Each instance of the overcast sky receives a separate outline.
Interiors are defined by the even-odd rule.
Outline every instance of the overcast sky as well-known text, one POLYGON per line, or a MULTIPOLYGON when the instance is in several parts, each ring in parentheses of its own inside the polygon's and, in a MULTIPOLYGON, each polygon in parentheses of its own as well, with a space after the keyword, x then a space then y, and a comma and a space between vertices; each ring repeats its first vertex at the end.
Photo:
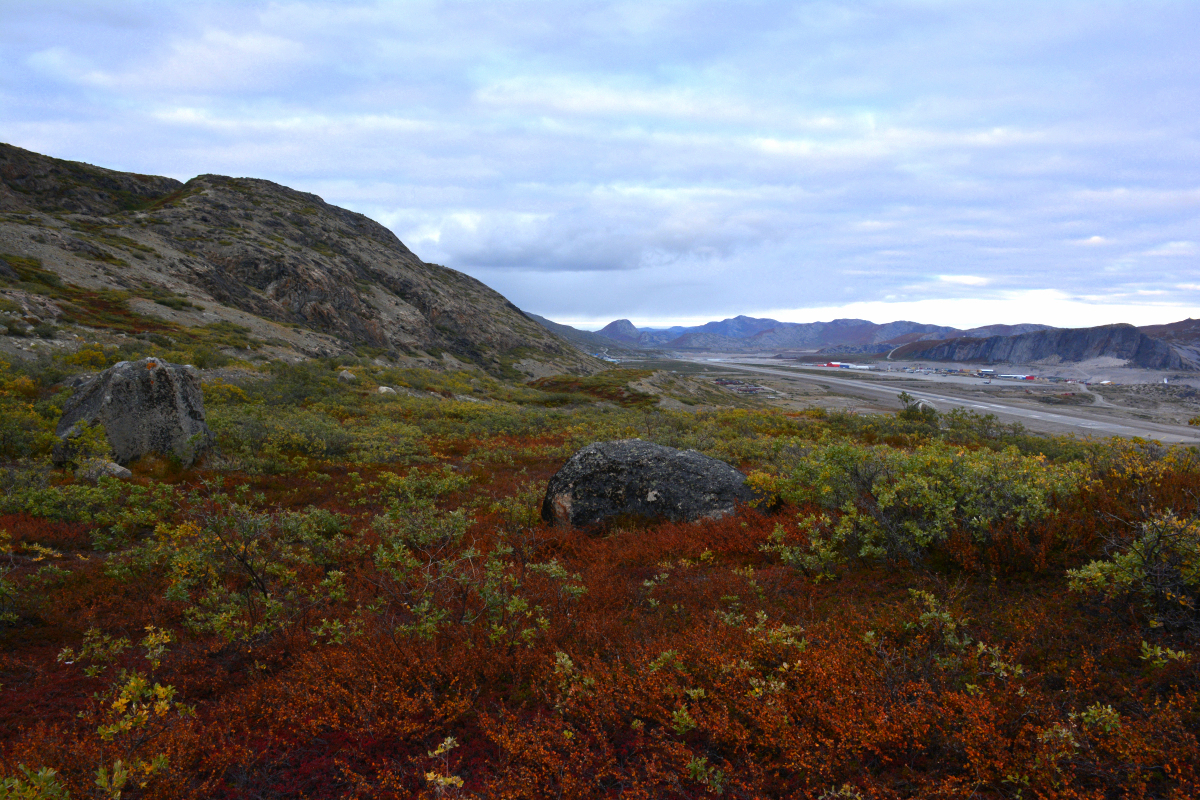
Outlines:
POLYGON ((61 158, 185 180, 201 172, 268 178, 364 213, 388 225, 422 258, 470 273, 529 311, 586 328, 625 316, 639 325, 690 324, 742 314, 805 322, 847 316, 971 326, 1005 321, 1073 325, 1168 322, 1200 313, 1200 2, 1013 0, 998 2, 504 2, 119 2, 115 0, 0 0, 0 140, 61 158))

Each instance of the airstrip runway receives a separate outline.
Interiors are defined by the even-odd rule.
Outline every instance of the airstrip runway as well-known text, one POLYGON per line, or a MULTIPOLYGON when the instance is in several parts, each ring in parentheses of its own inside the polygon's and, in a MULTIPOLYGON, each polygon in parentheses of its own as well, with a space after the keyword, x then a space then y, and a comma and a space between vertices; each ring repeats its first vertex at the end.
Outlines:
POLYGON ((1147 438, 1167 443, 1200 444, 1200 429, 1133 418, 1106 406, 1096 411, 1073 407, 1068 410, 1047 411, 1002 399, 954 396, 955 389, 982 386, 981 379, 952 376, 917 376, 892 373, 857 373, 852 377, 832 368, 805 368, 764 366, 731 359, 694 358, 690 360, 709 366, 769 376, 777 383, 815 384, 835 393, 899 407, 897 395, 902 391, 933 404, 942 412, 958 406, 982 414, 993 414, 1003 422, 1020 422, 1031 430, 1053 433, 1074 433, 1086 436, 1114 436, 1147 438), (913 387, 919 382, 930 387, 913 387))

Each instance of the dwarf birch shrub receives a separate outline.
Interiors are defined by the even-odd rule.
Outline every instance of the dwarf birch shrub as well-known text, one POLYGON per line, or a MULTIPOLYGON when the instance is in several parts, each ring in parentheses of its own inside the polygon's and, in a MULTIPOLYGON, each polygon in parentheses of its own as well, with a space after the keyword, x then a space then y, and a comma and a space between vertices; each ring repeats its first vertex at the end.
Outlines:
POLYGON ((172 485, 157 483, 146 486, 126 482, 107 476, 100 476, 95 486, 87 483, 51 484, 49 465, 34 463, 0 473, 0 513, 22 512, 34 516, 61 521, 90 523, 103 526, 92 532, 93 546, 99 549, 112 549, 126 543, 137 534, 151 530, 157 525, 174 517, 179 511, 179 494, 172 485))
POLYGON ((847 557, 917 561, 959 532, 986 548, 1000 529, 1024 527, 1055 512, 1053 501, 1081 488, 1085 473, 1080 465, 1050 465, 1041 457, 1022 456, 1014 447, 1001 451, 967 450, 937 441, 911 451, 845 442, 820 445, 809 450, 786 475, 771 483, 781 498, 793 504, 824 509, 823 513, 805 513, 800 516, 801 528, 807 531, 807 544, 789 547, 780 528, 766 547, 788 563, 809 571, 828 574, 832 567, 847 557))
POLYGON ((303 409, 285 410, 260 406, 243 407, 235 409, 223 409, 210 415, 210 423, 220 438, 221 446, 233 452, 248 455, 271 454, 300 455, 323 458, 344 456, 352 450, 354 437, 336 418, 318 409, 303 409))
POLYGON ((447 596, 464 597, 470 593, 471 563, 480 555, 472 548, 462 548, 462 540, 471 521, 462 511, 441 512, 431 505, 413 505, 376 517, 375 527, 379 534, 379 541, 372 555, 376 574, 370 579, 379 595, 372 608, 394 635, 429 639, 450 619, 451 611, 445 600, 447 596))
POLYGON ((1114 601, 1124 599, 1140 604, 1147 616, 1150 626, 1200 633, 1200 521, 1193 518, 1182 518, 1165 511, 1138 525, 1133 533, 1110 541, 1108 559, 1093 561, 1082 567, 1068 572, 1070 590, 1114 601))
POLYGON ((190 520, 178 525, 159 524, 151 539, 113 560, 107 571, 115 578, 126 578, 134 572, 160 572, 166 580, 166 599, 183 604, 185 621, 196 631, 214 633, 229 641, 260 639, 306 620, 311 611, 329 606, 345 598, 344 573, 335 568, 345 546, 343 517, 320 508, 299 512, 266 513, 251 508, 244 496, 232 498, 210 484, 208 496, 193 495, 189 500, 194 510, 190 520))
POLYGON ((380 539, 371 556, 376 573, 369 579, 377 593, 370 608, 394 637, 430 639, 447 627, 469 635, 481 634, 493 645, 529 645, 550 627, 544 608, 530 599, 527 579, 539 575, 554 588, 546 595, 560 607, 575 600, 586 591, 579 574, 571 574, 555 559, 545 563, 529 563, 517 556, 513 546, 502 539, 486 550, 464 539, 472 521, 460 510, 446 512, 426 503, 397 505, 374 521, 380 539))
POLYGON ((0 457, 15 458, 47 454, 56 440, 53 429, 60 411, 36 402, 40 391, 38 384, 26 375, 14 375, 8 362, 0 360, 0 457))

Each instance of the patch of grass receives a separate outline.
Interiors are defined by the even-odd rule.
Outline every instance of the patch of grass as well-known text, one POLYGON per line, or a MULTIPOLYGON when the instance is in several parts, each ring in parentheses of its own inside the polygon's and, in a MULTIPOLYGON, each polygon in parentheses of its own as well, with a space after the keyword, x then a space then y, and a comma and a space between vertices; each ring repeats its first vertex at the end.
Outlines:
POLYGON ((193 304, 190 300, 185 297, 167 297, 163 298, 155 298, 154 303, 171 308, 174 310, 195 309, 203 310, 203 307, 193 304))
POLYGON ((171 333, 180 331, 178 326, 140 314, 129 308, 128 302, 132 295, 124 291, 84 289, 73 285, 66 285, 59 297, 64 300, 65 309, 71 321, 83 325, 129 333, 153 332, 160 333, 171 333))
POLYGON ((75 220, 69 220, 69 225, 78 232, 85 234, 87 238, 104 245, 126 250, 134 253, 157 254, 155 249, 124 236, 107 232, 109 229, 115 226, 102 223, 82 222, 75 220))
POLYGON ((157 304, 177 310, 190 309, 203 310, 203 306, 196 305, 186 296, 147 282, 143 282, 142 293, 157 304))
POLYGON ((62 287, 63 283, 57 274, 42 267, 42 263, 38 258, 19 256, 0 252, 0 257, 20 278, 21 282, 35 285, 33 291, 38 291, 37 286, 42 286, 56 288, 62 287))
POLYGON ((563 398, 576 399, 578 395, 612 402, 623 407, 642 408, 653 406, 657 400, 653 395, 630 389, 628 384, 649 377, 653 371, 633 369, 614 369, 588 376, 553 376, 532 381, 530 385, 550 395, 548 405, 560 405, 570 401, 563 398))
POLYGON ((250 328, 227 321, 223 320, 200 327, 189 328, 188 333, 195 338, 197 344, 236 348, 241 349, 255 349, 260 343, 249 338, 250 328))
POLYGON ((185 186, 167 195, 147 201, 129 205, 126 210, 135 211, 155 211, 174 206, 186 198, 200 193, 200 188, 192 186, 185 186))

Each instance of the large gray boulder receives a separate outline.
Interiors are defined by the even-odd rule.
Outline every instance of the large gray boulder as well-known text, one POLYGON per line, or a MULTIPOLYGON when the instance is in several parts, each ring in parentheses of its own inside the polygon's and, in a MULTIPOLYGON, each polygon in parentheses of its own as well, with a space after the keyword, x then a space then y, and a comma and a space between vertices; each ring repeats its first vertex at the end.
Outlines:
POLYGON ((155 357, 136 361, 119 363, 84 382, 68 401, 55 432, 61 439, 54 449, 54 460, 59 466, 74 459, 75 451, 72 442, 82 425, 102 425, 117 463, 126 465, 149 453, 177 457, 185 467, 191 466, 212 443, 212 434, 206 423, 199 377, 195 367, 170 364, 155 357))
POLYGON ((738 504, 753 500, 754 496, 741 473, 730 465, 692 450, 685 451, 634 439, 591 444, 575 453, 549 482, 542 508, 542 518, 548 522, 579 527, 593 526, 613 517, 624 516, 677 521, 724 517, 735 512, 738 504))

